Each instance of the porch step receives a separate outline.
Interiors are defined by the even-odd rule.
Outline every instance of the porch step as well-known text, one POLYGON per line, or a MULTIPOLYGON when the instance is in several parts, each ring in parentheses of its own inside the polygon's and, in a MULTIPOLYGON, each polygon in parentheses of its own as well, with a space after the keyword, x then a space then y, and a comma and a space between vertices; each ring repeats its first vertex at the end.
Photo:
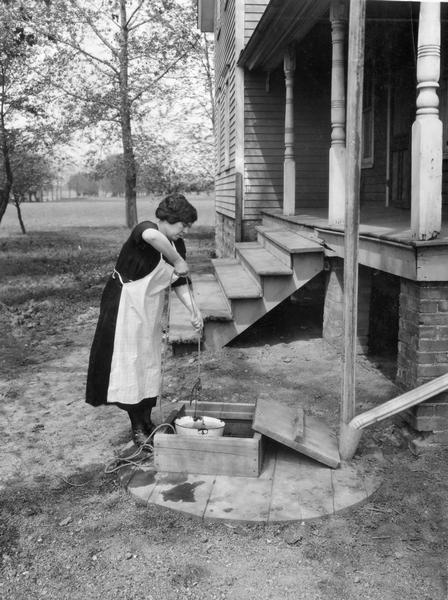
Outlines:
POLYGON ((231 300, 262 298, 262 290, 256 281, 241 264, 238 259, 228 259, 213 259, 212 262, 219 282, 226 297, 231 300))
MULTIPOLYGON (((194 298, 201 312, 204 322, 215 321, 230 322, 232 318, 231 310, 219 284, 213 274, 203 274, 199 275, 192 275, 193 291, 194 298)), ((177 346, 177 351, 180 346, 186 345, 197 344, 198 336, 196 331, 192 326, 190 322, 190 315, 187 309, 177 297, 173 291, 170 303, 170 318, 168 340, 173 346, 177 346)))
POLYGON ((292 276, 292 269, 286 265, 260 244, 256 242, 245 242, 235 244, 237 255, 242 261, 257 276, 292 276))
POLYGON ((303 234, 297 233, 287 229, 279 229, 263 226, 256 226, 256 230, 261 236, 272 242, 290 254, 299 254, 319 251, 323 251, 321 243, 313 239, 314 236, 305 233, 303 234))

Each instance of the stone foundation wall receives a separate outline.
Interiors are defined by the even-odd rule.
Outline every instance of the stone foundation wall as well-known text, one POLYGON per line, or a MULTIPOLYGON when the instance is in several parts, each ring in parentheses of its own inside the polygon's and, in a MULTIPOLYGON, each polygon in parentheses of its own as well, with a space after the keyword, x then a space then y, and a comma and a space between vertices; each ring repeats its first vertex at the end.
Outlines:
MULTIPOLYGON (((235 221, 234 219, 220 213, 216 213, 215 238, 215 245, 217 258, 234 257, 235 233, 235 221)), ((257 236, 255 226, 260 223, 260 220, 245 220, 242 224, 242 241, 255 241, 257 236)))

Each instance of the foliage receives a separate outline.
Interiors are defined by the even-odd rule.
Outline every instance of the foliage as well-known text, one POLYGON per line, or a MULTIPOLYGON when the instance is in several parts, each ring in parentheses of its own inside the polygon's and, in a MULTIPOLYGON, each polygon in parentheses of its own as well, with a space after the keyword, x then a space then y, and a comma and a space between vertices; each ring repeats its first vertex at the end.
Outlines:
MULTIPOLYGON (((56 49, 48 37, 38 33, 35 21, 30 19, 30 11, 43 3, 30 0, 26 3, 1 3, 0 8, 0 154, 1 163, 0 176, 0 222, 4 214, 12 191, 17 191, 16 202, 27 183, 14 180, 16 174, 23 177, 26 171, 22 166, 31 161, 37 167, 37 155, 48 151, 57 143, 67 139, 68 130, 62 120, 51 109, 48 81, 51 76, 51 65, 56 49)), ((40 170, 44 167, 41 160, 40 170)), ((21 216, 17 205, 20 221, 21 216)), ((23 233, 24 227, 21 220, 23 233)))
POLYGON ((124 167, 128 226, 134 225, 137 219, 136 207, 137 169, 133 135, 136 124, 147 119, 147 104, 170 94, 169 87, 164 81, 182 68, 188 56, 199 42, 200 36, 195 30, 195 13, 192 3, 179 0, 154 0, 147 2, 140 0, 62 0, 51 5, 47 13, 52 26, 51 35, 61 49, 61 55, 55 68, 53 83, 67 97, 66 112, 74 123, 84 127, 104 123, 109 140, 121 138, 123 163, 124 167))
POLYGON ((97 196, 99 189, 99 183, 95 179, 92 173, 84 172, 80 172, 70 176, 69 180, 67 185, 70 190, 74 190, 77 196, 97 196))
POLYGON ((96 163, 94 169, 94 177, 99 183, 101 190, 106 193, 109 193, 113 196, 122 196, 124 193, 124 168, 122 155, 118 154, 114 154, 106 157, 106 158, 96 163))
POLYGON ((53 169, 48 159, 38 154, 26 152, 14 153, 11 158, 11 164, 14 178, 12 191, 14 196, 19 202, 24 201, 27 196, 30 201, 34 198, 37 201, 40 197, 41 189, 51 183, 53 176, 53 169))

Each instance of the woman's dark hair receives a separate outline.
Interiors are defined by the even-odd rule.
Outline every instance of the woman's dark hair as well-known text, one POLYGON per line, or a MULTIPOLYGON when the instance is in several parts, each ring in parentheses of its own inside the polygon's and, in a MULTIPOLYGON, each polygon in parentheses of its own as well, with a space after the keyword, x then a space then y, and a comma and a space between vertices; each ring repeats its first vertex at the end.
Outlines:
POLYGON ((173 193, 164 198, 160 203, 155 213, 156 217, 161 220, 166 221, 171 224, 178 222, 182 222, 186 224, 193 224, 197 219, 197 212, 195 207, 191 205, 183 195, 178 193, 173 193))

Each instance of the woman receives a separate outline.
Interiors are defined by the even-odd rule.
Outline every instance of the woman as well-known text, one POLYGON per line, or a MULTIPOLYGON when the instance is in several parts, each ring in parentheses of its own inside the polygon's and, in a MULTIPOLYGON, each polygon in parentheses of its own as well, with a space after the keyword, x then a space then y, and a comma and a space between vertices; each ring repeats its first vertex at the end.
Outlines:
POLYGON ((130 418, 134 443, 139 446, 145 442, 152 430, 151 411, 156 404, 161 382, 161 361, 162 331, 161 322, 166 288, 172 285, 181 301, 189 309, 193 326, 199 330, 203 324, 201 316, 192 302, 188 287, 189 266, 185 260, 186 250, 182 236, 197 219, 197 211, 182 194, 170 194, 160 204, 155 212, 158 222, 144 221, 135 227, 121 249, 115 268, 106 285, 102 295, 99 318, 91 350, 87 377, 86 400, 90 405, 114 404, 127 412, 130 418))

